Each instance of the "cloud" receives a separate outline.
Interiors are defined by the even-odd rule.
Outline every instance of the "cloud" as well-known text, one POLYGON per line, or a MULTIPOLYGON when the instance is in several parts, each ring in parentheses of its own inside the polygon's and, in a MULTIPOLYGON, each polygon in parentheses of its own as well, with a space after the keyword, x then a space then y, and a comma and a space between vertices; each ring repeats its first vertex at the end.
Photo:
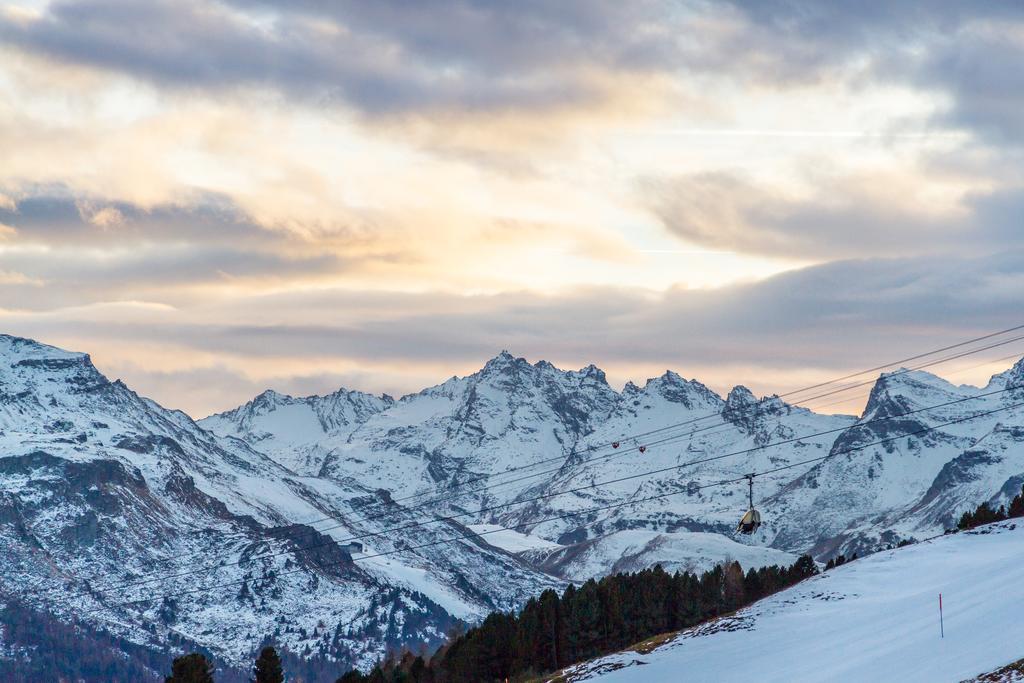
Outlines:
POLYGON ((836 64, 860 64, 861 81, 875 84, 895 81, 943 95, 947 101, 943 111, 933 120, 941 125, 969 129, 991 144, 1020 146, 1024 141, 1024 124, 1018 114, 1024 104, 1024 75, 1018 66, 1024 58, 1024 5, 1015 2, 965 3, 952 0, 933 2, 906 0, 853 3, 837 2, 798 2, 794 0, 770 0, 766 2, 735 3, 757 33, 743 32, 756 46, 770 44, 777 48, 771 62, 780 74, 790 73, 804 80, 836 64))
POLYGON ((508 107, 542 109, 597 102, 605 95, 577 76, 577 67, 642 72, 665 66, 666 54, 677 39, 656 2, 626 7, 618 3, 518 3, 513 7, 492 3, 454 2, 411 4, 236 3, 232 5, 194 0, 139 3, 122 0, 86 0, 52 3, 40 18, 0 18, 0 38, 29 51, 66 61, 129 73, 163 84, 186 88, 268 87, 314 102, 342 101, 361 111, 378 114, 444 108, 492 111, 508 107))
POLYGON ((764 186, 742 176, 723 172, 644 180, 639 185, 649 207, 668 230, 689 242, 750 253, 809 257, 819 259, 958 252, 980 254, 998 249, 1024 247, 1024 233, 1018 229, 1014 216, 1024 209, 1024 187, 1009 187, 986 191, 951 190, 937 200, 935 185, 920 177, 864 174, 860 176, 818 177, 808 193, 788 192, 764 186))
POLYGON ((89 223, 104 230, 124 224, 125 218, 119 209, 113 206, 109 206, 96 208, 84 203, 79 203, 78 208, 80 216, 89 223))
POLYGON ((0 206, 0 220, 17 226, 21 243, 66 244, 95 247, 124 245, 129 243, 162 242, 172 243, 197 242, 226 245, 236 244, 240 242, 268 246, 281 239, 280 235, 255 223, 228 198, 211 194, 195 193, 180 203, 161 203, 151 207, 143 207, 127 201, 82 196, 63 186, 32 188, 23 192, 16 208, 6 209, 0 206), (115 225, 119 227, 117 231, 95 230, 115 225))
POLYGON ((45 283, 41 280, 36 278, 32 278, 24 274, 19 272, 0 269, 0 285, 29 285, 35 287, 42 287, 45 283))
POLYGON ((937 90, 952 98, 944 123, 972 128, 990 139, 1019 141, 1019 69, 1024 8, 1018 3, 964 3, 953 0, 840 3, 775 0, 755 3, 641 2, 588 1, 496 3, 483 0, 438 0, 416 3, 387 0, 375 3, 249 0, 203 1, 65 0, 51 3, 39 14, 0 15, 0 41, 63 62, 125 73, 182 91, 266 88, 316 106, 342 105, 372 117, 490 116, 510 110, 530 112, 586 111, 617 101, 632 79, 664 89, 668 86, 652 77, 727 79, 737 84, 774 88, 802 87, 836 79, 873 84, 897 81, 909 86, 937 90))
POLYGON ((1024 144, 1024 118, 1020 114, 1024 104, 1024 70, 1018 68, 1024 61, 1024 21, 1008 24, 988 24, 963 27, 935 48, 920 57, 910 74, 920 86, 937 89, 949 95, 951 103, 939 116, 941 123, 975 131, 983 139, 994 145, 1008 145, 1019 147, 1024 144))
POLYGON ((1014 22, 1024 19, 1024 9, 1017 3, 964 3, 957 0, 872 0, 865 2, 807 2, 799 0, 767 0, 761 3, 731 2, 761 36, 754 48, 770 43, 779 48, 781 57, 793 63, 793 68, 808 70, 820 69, 821 65, 895 54, 899 59, 908 58, 916 51, 928 48, 930 42, 951 34, 968 24, 1014 22), (818 60, 818 65, 797 59, 801 54, 818 60))
POLYGON ((19 308, 41 310, 146 296, 172 301, 202 296, 201 286, 212 283, 229 286, 269 286, 286 278, 310 281, 344 272, 349 266, 344 257, 288 233, 271 231, 254 224, 225 198, 207 196, 188 206, 162 205, 144 209, 129 203, 76 198, 62 192, 22 196, 16 211, 0 209, 0 220, 17 224, 16 236, 0 254, 0 269, 20 276, 0 279, 0 294, 5 286, 46 283, 31 291, 22 290, 6 302, 19 308))

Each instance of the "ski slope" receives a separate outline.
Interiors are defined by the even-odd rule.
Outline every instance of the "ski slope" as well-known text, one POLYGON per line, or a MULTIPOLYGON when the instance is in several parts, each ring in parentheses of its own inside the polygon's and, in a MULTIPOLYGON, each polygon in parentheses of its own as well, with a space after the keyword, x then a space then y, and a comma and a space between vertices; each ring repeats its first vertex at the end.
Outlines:
POLYGON ((728 617, 684 632, 648 655, 630 651, 594 660, 568 670, 566 680, 608 683, 737 681, 780 682, 805 681, 925 681, 932 683, 963 681, 1024 657, 1024 522, 1013 520, 891 551, 882 552, 830 571, 728 617), (938 593, 943 595, 945 638, 940 638, 938 593))
POLYGON ((631 529, 616 532, 568 547, 557 546, 544 557, 539 553, 533 555, 543 569, 580 585, 589 579, 598 580, 606 575, 624 572, 638 572, 658 564, 671 573, 678 571, 683 572, 701 573, 727 561, 737 560, 746 569, 775 565, 788 566, 797 560, 797 556, 786 552, 754 545, 745 545, 721 534, 701 532, 665 533, 642 529, 631 529))

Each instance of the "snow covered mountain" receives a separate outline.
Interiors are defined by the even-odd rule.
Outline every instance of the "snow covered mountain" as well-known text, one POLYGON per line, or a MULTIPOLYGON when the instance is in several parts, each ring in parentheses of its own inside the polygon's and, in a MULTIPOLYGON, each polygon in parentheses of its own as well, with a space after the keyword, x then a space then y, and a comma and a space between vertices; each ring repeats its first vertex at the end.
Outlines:
POLYGON ((1024 645, 1020 639, 1020 606, 1024 600, 1024 526, 1012 520, 863 558, 807 580, 736 613, 683 632, 650 651, 629 651, 597 659, 568 669, 558 680, 574 683, 597 681, 604 683, 670 683, 684 678, 696 681, 911 681, 956 683, 1000 668, 1024 656, 1024 645), (939 622, 939 593, 943 601, 943 637, 939 622))
POLYGON ((280 464, 299 474, 315 476, 319 474, 324 462, 338 444, 344 443, 352 432, 373 415, 393 406, 394 400, 389 396, 374 397, 368 394, 343 389, 328 395, 296 398, 268 390, 244 405, 233 410, 208 417, 203 422, 203 426, 219 435, 236 437, 248 444, 254 446, 280 464))
POLYGON ((764 505, 768 522, 761 533, 777 548, 808 549, 819 557, 870 551, 905 538, 930 536, 954 525, 960 513, 987 499, 994 506, 1007 503, 1024 485, 1024 405, 1024 373, 1024 359, 1009 370, 993 377, 986 387, 956 386, 925 372, 911 372, 884 374, 875 384, 860 423, 839 435, 832 448, 832 455, 789 484, 764 505), (884 444, 861 447, 882 440, 884 444))
MULTIPOLYGON (((570 580, 660 561, 684 568, 706 567, 706 545, 694 531, 725 535, 722 556, 739 557, 744 550, 725 546, 734 541, 827 559, 841 552, 869 552, 905 539, 933 534, 953 525, 958 514, 984 500, 1006 503, 1024 481, 1024 455, 1016 446, 1024 431, 1023 390, 1001 391, 1024 383, 1024 360, 983 387, 957 386, 926 372, 900 370, 879 376, 862 417, 819 414, 772 397, 759 400, 740 385, 723 398, 698 382, 671 372, 616 393, 595 366, 565 373, 544 361, 533 364, 503 352, 478 372, 402 398, 368 416, 342 439, 325 436, 316 448, 327 454, 319 475, 334 481, 386 488, 396 496, 475 524, 509 526, 548 546, 523 550, 522 557, 545 571, 570 580), (757 495, 768 522, 753 539, 731 539, 735 522, 746 506, 744 482, 722 487, 714 484, 767 470, 757 480, 757 495), (819 465, 795 465, 829 455, 819 465), (960 420, 921 435, 916 432, 960 420), (612 508, 625 499, 636 503, 612 508), (618 450, 607 445, 621 439, 618 450)), ((221 415, 200 422, 223 433, 245 438, 245 431, 225 431, 221 415)), ((765 552, 762 562, 778 561, 765 552)))
POLYGON ((821 560, 841 551, 871 551, 907 537, 934 534, 981 500, 1006 501, 1024 482, 1024 410, 1024 390, 1000 391, 1024 382, 1024 361, 981 388, 958 387, 925 372, 895 372, 878 379, 863 417, 824 415, 737 387, 724 396, 672 372, 616 392, 596 366, 569 372, 501 353, 477 372, 398 399, 341 390, 329 395, 295 398, 268 391, 240 407, 196 422, 181 412, 168 410, 99 374, 86 355, 0 335, 0 596, 22 597, 35 606, 158 649, 171 642, 200 644, 228 662, 240 662, 267 636, 292 650, 366 665, 390 647, 438 641, 457 619, 473 621, 493 609, 511 609, 547 587, 661 563, 669 569, 701 570, 734 558, 746 567, 791 562, 792 555, 810 550, 821 560), (768 472, 757 478, 756 496, 767 523, 752 539, 731 533, 746 504, 745 472, 768 472), (995 409, 1006 410, 916 436, 902 435, 995 409), (949 406, 906 414, 942 402, 949 406), (816 465, 796 465, 832 454, 816 465), (894 435, 899 439, 861 448, 894 435))
MULTIPOLYGON (((431 506, 431 510, 460 515, 475 523, 520 527, 561 547, 588 542, 626 530, 730 532, 746 493, 741 485, 731 490, 651 501, 580 518, 549 519, 631 498, 637 499, 678 490, 828 452, 835 433, 774 447, 771 442, 805 434, 838 430, 855 422, 853 417, 819 415, 776 399, 756 400, 745 387, 736 387, 725 400, 703 385, 668 372, 640 387, 629 383, 621 393, 612 390, 601 371, 593 366, 567 373, 543 361, 534 364, 502 352, 477 373, 401 398, 388 408, 372 414, 342 440, 328 435, 317 448, 328 455, 319 473, 330 480, 389 489, 396 498, 428 499, 440 489, 456 492, 431 506), (764 446, 747 456, 690 468, 681 466, 703 456, 764 446), (623 435, 655 431, 642 454, 639 441, 624 442, 617 451, 605 446, 623 435), (655 476, 636 476, 649 470, 675 468, 655 476), (603 484, 627 476, 627 481, 603 484)), ((219 433, 245 438, 245 430, 226 431, 223 414, 200 422, 219 433)), ((764 494, 775 492, 793 476, 766 477, 761 484, 764 494)), ((619 558, 610 556, 607 564, 593 571, 607 573, 619 558)), ((700 557, 704 550, 695 546, 693 556, 700 557)), ((260 450, 262 441, 248 443, 260 450)))
POLYGON ((295 652, 311 652, 367 664, 387 648, 439 641, 456 619, 476 619, 493 609, 510 609, 541 587, 561 584, 508 553, 472 539, 428 547, 430 543, 469 534, 458 522, 443 522, 419 529, 393 529, 411 523, 409 514, 367 488, 298 474, 236 439, 225 439, 199 427, 185 414, 164 409, 98 372, 87 355, 67 352, 24 339, 0 336, 0 600, 9 595, 68 618, 78 618, 140 643, 161 648, 171 641, 202 644, 229 662, 241 662, 268 634, 295 652), (365 535, 362 561, 333 540, 365 535), (329 518, 334 528, 320 532, 304 522, 329 518))

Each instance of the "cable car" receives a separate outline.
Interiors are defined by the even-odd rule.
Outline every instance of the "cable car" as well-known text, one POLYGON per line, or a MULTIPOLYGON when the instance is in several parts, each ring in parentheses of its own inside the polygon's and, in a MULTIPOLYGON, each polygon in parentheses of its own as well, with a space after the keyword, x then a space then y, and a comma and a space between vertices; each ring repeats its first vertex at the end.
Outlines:
POLYGON ((747 535, 753 534, 758 529, 761 524, 761 514, 754 508, 753 499, 753 482, 754 474, 748 474, 746 477, 748 482, 749 492, 749 508, 740 521, 736 529, 737 533, 741 533, 747 535))
POLYGON ((613 442, 612 443, 612 447, 615 449, 619 448, 620 443, 617 441, 613 442))
POLYGON ((638 449, 641 454, 645 452, 646 450, 646 446, 642 445, 638 447, 638 449))

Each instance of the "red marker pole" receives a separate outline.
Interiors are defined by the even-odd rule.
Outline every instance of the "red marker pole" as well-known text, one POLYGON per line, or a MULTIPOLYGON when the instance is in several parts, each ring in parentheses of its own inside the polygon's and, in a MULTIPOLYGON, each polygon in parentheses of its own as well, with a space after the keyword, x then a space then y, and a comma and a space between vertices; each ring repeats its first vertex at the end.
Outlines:
POLYGON ((939 597, 939 601, 940 623, 940 637, 944 639, 943 611, 942 608, 942 596, 940 592, 939 597))

